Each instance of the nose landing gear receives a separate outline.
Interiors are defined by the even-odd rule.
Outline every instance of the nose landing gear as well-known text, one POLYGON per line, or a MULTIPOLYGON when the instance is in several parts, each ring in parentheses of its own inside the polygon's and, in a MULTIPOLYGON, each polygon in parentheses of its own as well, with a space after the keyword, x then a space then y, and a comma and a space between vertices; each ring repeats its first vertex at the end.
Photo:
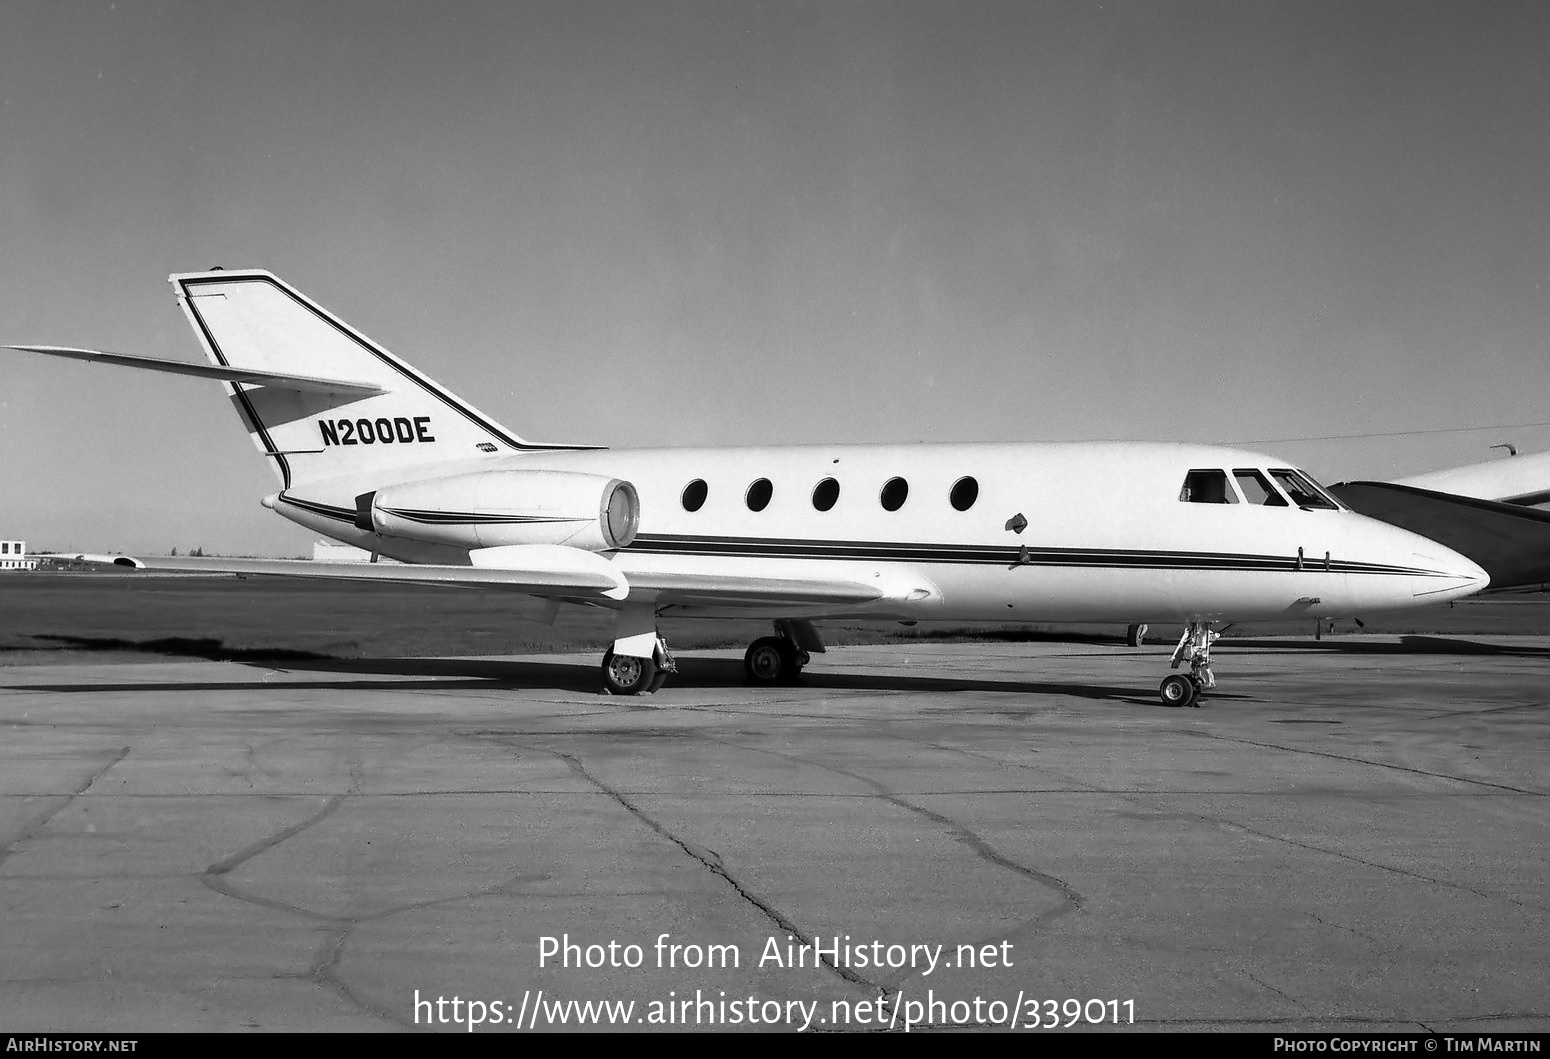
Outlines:
POLYGON ((1159 687, 1159 695, 1164 705, 1172 707, 1198 706, 1200 696, 1217 685, 1211 668, 1210 645, 1221 635, 1212 630, 1213 622, 1191 622, 1186 628, 1171 658, 1171 667, 1177 670, 1186 660, 1190 666, 1189 674, 1172 674, 1165 678, 1159 687))

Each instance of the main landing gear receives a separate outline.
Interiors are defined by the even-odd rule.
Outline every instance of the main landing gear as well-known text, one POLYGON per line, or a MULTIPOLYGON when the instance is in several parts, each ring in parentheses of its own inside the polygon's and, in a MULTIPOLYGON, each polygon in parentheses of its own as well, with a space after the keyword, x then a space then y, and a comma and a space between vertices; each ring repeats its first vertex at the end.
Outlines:
POLYGON ((1171 667, 1177 670, 1186 660, 1190 666, 1189 674, 1176 673, 1164 678, 1159 688, 1159 695, 1165 705, 1172 707, 1198 706, 1200 696, 1217 685, 1211 668, 1210 645, 1221 635, 1213 631, 1211 622, 1192 622, 1186 628, 1172 656, 1171 667))
POLYGON ((745 671, 751 683, 765 685, 795 682, 801 671, 811 660, 811 653, 822 653, 825 649, 810 621, 781 620, 774 623, 777 635, 756 639, 748 649, 744 659, 745 671))
POLYGON ((607 693, 619 695, 651 694, 659 690, 677 668, 664 639, 657 633, 655 608, 650 606, 627 608, 621 611, 616 622, 616 640, 603 656, 601 667, 604 689, 607 693))
MULTIPOLYGON (((655 629, 655 610, 621 611, 616 630, 617 638, 602 658, 601 671, 605 692, 619 696, 657 692, 677 668, 665 642, 655 629)), ((745 670, 751 683, 766 685, 793 682, 814 653, 823 653, 825 648, 811 622, 803 620, 782 620, 774 622, 776 635, 758 638, 745 653, 745 670)))
POLYGON ((605 689, 608 693, 617 695, 654 694, 664 685, 669 675, 677 671, 676 663, 668 652, 664 641, 659 640, 659 646, 650 658, 618 654, 611 648, 604 653, 601 669, 605 689))
POLYGON ((797 648, 791 642, 779 637, 772 636, 756 639, 747 651, 744 659, 745 671, 751 683, 759 684, 773 684, 794 682, 803 668, 810 660, 810 654, 797 648))

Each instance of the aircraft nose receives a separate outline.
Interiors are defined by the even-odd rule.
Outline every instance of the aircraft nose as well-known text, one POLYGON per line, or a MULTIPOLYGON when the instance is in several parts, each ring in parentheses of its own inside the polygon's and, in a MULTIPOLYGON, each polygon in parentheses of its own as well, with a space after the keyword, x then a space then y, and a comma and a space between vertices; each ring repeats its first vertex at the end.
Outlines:
POLYGON ((1422 606, 1448 602, 1472 595, 1486 588, 1490 582, 1489 574, 1476 561, 1436 541, 1379 520, 1362 517, 1360 536, 1372 550, 1370 554, 1386 576, 1375 578, 1364 604, 1374 610, 1422 606))
POLYGON ((1481 566, 1461 553, 1447 550, 1449 576, 1460 578, 1467 582, 1471 591, 1476 592, 1484 590, 1490 583, 1489 573, 1481 566))
POLYGON ((1416 598, 1454 599, 1483 591, 1490 583, 1489 573, 1469 557, 1424 538, 1417 538, 1427 546, 1415 551, 1416 565, 1425 569, 1427 581, 1439 582, 1430 586, 1417 586, 1415 593, 1416 598))

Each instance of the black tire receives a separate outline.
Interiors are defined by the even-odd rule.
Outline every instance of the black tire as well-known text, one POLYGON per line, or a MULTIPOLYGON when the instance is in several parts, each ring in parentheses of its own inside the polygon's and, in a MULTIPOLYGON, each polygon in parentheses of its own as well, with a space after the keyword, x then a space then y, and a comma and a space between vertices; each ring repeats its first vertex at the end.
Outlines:
POLYGON ((610 648, 603 657, 601 668, 604 686, 609 693, 620 695, 634 695, 654 689, 650 687, 657 674, 657 667, 652 659, 618 655, 610 648))
POLYGON ((1164 705, 1176 708, 1186 707, 1192 705, 1197 695, 1197 688, 1192 679, 1182 674, 1171 674, 1162 681, 1159 687, 1159 695, 1164 705))
POLYGON ((1132 624, 1127 627, 1126 641, 1129 647, 1138 647, 1143 645, 1145 636, 1149 627, 1145 624, 1132 624))
POLYGON ((777 684, 793 678, 796 667, 789 644, 783 639, 776 637, 763 637, 753 642, 745 654, 745 671, 751 683, 763 685, 777 684))

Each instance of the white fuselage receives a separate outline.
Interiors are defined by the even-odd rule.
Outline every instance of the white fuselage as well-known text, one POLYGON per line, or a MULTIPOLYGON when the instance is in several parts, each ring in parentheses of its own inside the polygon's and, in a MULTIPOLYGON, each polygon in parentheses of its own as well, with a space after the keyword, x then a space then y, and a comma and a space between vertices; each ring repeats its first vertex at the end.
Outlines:
MULTIPOLYGON (((1219 447, 1141 443, 1007 443, 1003 444, 852 445, 645 450, 542 450, 416 468, 413 480, 494 470, 560 470, 626 480, 639 494, 639 532, 628 546, 607 554, 633 585, 631 602, 651 602, 653 574, 699 572, 714 576, 773 570, 795 578, 839 567, 918 587, 866 603, 740 607, 667 599, 663 609, 686 614, 751 613, 798 617, 869 616, 904 620, 1113 622, 1232 621, 1345 616, 1445 601, 1480 590, 1486 577, 1475 563, 1431 541, 1346 510, 1255 504, 1243 490, 1229 490, 1227 502, 1189 502, 1180 495, 1190 471, 1256 469, 1263 472, 1292 466, 1270 456, 1219 447), (704 501, 688 511, 686 488, 703 482, 704 501), (767 504, 758 507, 761 480, 769 483, 767 504)), ((356 528, 354 503, 361 492, 399 484, 394 481, 312 483, 266 501, 285 517, 336 539, 409 562, 468 563, 468 549, 356 528)))

